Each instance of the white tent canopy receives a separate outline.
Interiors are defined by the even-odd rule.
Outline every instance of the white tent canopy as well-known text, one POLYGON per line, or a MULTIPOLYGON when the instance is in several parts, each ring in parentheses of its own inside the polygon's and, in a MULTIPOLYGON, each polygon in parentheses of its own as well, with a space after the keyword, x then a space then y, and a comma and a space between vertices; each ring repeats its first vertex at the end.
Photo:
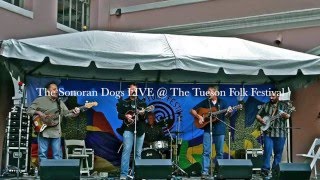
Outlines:
POLYGON ((284 80, 289 76, 296 76, 299 70, 305 75, 320 75, 320 57, 284 49, 235 38, 217 37, 206 37, 160 34, 152 34, 97 31, 82 32, 27 39, 19 40, 12 39, 3 41, 1 46, 0 53, 5 59, 6 66, 13 71, 31 75, 54 76, 81 78, 113 79, 134 80, 165 81, 188 82, 215 82, 215 81, 232 83, 249 81, 253 83, 261 83, 284 80), (44 60, 48 58, 50 63, 44 60), (135 67, 138 63, 140 68, 135 67))

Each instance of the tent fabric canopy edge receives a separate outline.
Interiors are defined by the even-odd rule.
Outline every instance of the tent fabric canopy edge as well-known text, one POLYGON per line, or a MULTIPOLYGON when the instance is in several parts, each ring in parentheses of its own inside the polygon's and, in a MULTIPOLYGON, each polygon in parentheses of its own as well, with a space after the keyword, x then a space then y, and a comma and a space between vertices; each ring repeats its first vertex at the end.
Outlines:
POLYGON ((122 69, 133 70, 137 63, 142 70, 167 70, 180 69, 184 70, 211 73, 217 73, 221 67, 226 74, 233 74, 256 75, 261 70, 267 75, 295 75, 299 69, 306 75, 320 74, 320 58, 316 56, 261 44, 236 38, 206 37, 159 34, 129 33, 123 32, 94 31, 82 32, 19 40, 11 39, 3 41, 1 48, 1 55, 5 57, 31 61, 42 62, 45 57, 49 57, 51 64, 67 66, 73 66, 88 67, 93 61, 97 68, 110 69, 122 69))
POLYGON ((21 61, 18 59, 11 59, 9 64, 7 58, 2 57, 7 68, 15 77, 20 76, 21 80, 25 76, 59 77, 61 78, 80 79, 88 80, 127 81, 145 82, 143 81, 162 83, 193 83, 218 84, 222 83, 233 84, 264 84, 269 83, 280 84, 293 78, 297 78, 302 76, 309 77, 314 77, 314 75, 303 75, 301 72, 296 75, 289 75, 285 76, 281 75, 275 76, 267 76, 261 71, 259 71, 258 75, 228 75, 221 69, 216 73, 208 73, 192 71, 188 71, 179 69, 171 70, 141 70, 138 65, 132 70, 110 69, 109 70, 96 68, 92 63, 89 67, 77 67, 54 65, 50 64, 48 60, 44 61, 46 63, 39 63, 33 62, 32 64, 21 61))
MULTIPOLYGON (((14 77, 28 75, 35 76, 58 77, 117 81, 121 79, 125 81, 142 81, 172 83, 224 83, 249 84, 274 83, 280 86, 286 84, 288 80, 292 86, 296 83, 291 79, 300 79, 297 81, 307 83, 319 79, 320 69, 320 57, 261 44, 236 38, 204 37, 161 34, 126 33, 120 32, 97 31, 89 31, 85 32, 75 33, 18 40, 12 39, 2 41, 0 52, 0 61, 4 63, 14 77)), ((297 87, 303 87, 301 83, 297 87)))

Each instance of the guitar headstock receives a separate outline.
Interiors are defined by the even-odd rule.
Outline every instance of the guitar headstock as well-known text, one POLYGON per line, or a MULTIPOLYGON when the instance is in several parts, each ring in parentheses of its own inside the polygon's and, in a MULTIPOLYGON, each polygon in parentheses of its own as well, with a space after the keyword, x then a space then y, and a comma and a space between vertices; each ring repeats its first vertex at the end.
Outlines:
POLYGON ((292 111, 296 111, 296 108, 293 106, 291 106, 288 111, 290 112, 288 113, 294 112, 292 111))
POLYGON ((239 104, 231 108, 234 110, 237 109, 238 110, 242 110, 243 109, 243 105, 241 104, 239 104))
POLYGON ((153 111, 155 109, 154 105, 151 105, 145 108, 146 113, 147 112, 153 111))
POLYGON ((87 108, 91 108, 95 106, 98 106, 98 103, 96 102, 86 102, 84 106, 85 107, 87 108))

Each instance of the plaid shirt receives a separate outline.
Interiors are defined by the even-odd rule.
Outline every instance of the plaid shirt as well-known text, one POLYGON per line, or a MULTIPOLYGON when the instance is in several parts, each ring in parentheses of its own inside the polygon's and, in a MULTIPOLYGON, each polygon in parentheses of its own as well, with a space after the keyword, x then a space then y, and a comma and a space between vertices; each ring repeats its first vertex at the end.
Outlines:
MULTIPOLYGON (((286 119, 280 117, 276 119, 275 119, 273 123, 271 125, 269 129, 264 132, 264 134, 270 137, 286 137, 287 133, 286 128, 286 119)), ((263 105, 259 111, 258 112, 258 116, 259 114, 262 118, 266 116, 273 117, 271 116, 276 116, 279 112, 279 110, 286 112, 287 112, 288 108, 288 106, 286 103, 279 101, 276 105, 269 102, 263 105), (275 110, 275 114, 274 112, 275 110)))

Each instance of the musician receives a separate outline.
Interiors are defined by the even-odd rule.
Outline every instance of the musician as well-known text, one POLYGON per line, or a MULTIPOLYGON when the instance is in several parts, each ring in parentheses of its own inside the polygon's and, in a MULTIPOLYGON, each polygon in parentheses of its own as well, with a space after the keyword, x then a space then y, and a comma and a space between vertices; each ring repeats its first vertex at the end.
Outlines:
MULTIPOLYGON (((73 109, 71 113, 66 106, 63 101, 58 98, 58 88, 56 82, 50 82, 45 86, 46 90, 46 96, 39 97, 34 100, 30 106, 27 111, 28 115, 33 116, 38 115, 42 118, 48 118, 51 114, 45 114, 49 111, 58 113, 63 116, 68 117, 74 117, 78 115, 81 109, 77 108, 73 109)), ((54 120, 58 122, 58 126, 48 127, 38 134, 38 152, 39 160, 47 159, 47 155, 49 147, 51 145, 53 155, 53 159, 62 159, 61 136, 61 130, 60 121, 62 117, 57 116, 54 120)))
MULTIPOLYGON (((123 120, 122 129, 124 129, 123 136, 123 148, 121 160, 121 166, 120 179, 126 179, 128 174, 129 168, 130 155, 131 153, 134 141, 135 119, 131 114, 127 113, 129 111, 136 111, 136 106, 137 109, 146 108, 146 104, 145 101, 141 100, 137 97, 137 86, 134 82, 129 85, 129 97, 126 99, 121 101, 117 104, 118 118, 123 120)), ((137 118, 136 125, 137 129, 136 148, 136 159, 141 159, 141 155, 145 133, 145 112, 139 112, 137 118)))
POLYGON ((150 146, 152 142, 157 141, 165 140, 166 139, 164 134, 163 131, 162 127, 158 125, 156 120, 155 115, 153 112, 149 112, 147 116, 147 121, 148 121, 146 126, 145 133, 145 143, 150 146))
MULTIPOLYGON (((198 119, 200 124, 204 124, 204 119, 201 115, 197 114, 197 109, 202 108, 206 108, 210 109, 215 107, 217 110, 228 109, 226 113, 218 115, 217 118, 220 119, 213 123, 213 127, 212 131, 213 135, 212 137, 215 144, 216 155, 216 159, 223 159, 223 151, 224 141, 226 129, 226 125, 220 121, 225 121, 225 117, 230 116, 230 115, 232 111, 231 107, 228 107, 227 105, 222 99, 218 98, 218 86, 213 85, 209 85, 207 93, 209 97, 200 102, 200 103, 191 109, 190 112, 194 117, 198 119)), ((203 142, 202 167, 202 174, 201 178, 204 179, 209 175, 210 158, 211 152, 211 147, 210 142, 211 144, 210 131, 210 123, 209 123, 204 127, 203 142)))
POLYGON ((273 150, 274 156, 274 160, 272 166, 273 171, 280 162, 281 162, 282 154, 286 138, 286 120, 290 117, 289 113, 283 112, 288 109, 288 105, 286 103, 279 101, 279 91, 273 90, 270 94, 270 101, 262 106, 262 108, 257 112, 256 118, 261 124, 265 125, 265 121, 264 121, 263 117, 267 116, 271 117, 281 112, 280 118, 276 119, 269 129, 263 133, 264 145, 263 165, 262 166, 261 175, 265 177, 269 176, 270 166, 270 160, 273 150))

